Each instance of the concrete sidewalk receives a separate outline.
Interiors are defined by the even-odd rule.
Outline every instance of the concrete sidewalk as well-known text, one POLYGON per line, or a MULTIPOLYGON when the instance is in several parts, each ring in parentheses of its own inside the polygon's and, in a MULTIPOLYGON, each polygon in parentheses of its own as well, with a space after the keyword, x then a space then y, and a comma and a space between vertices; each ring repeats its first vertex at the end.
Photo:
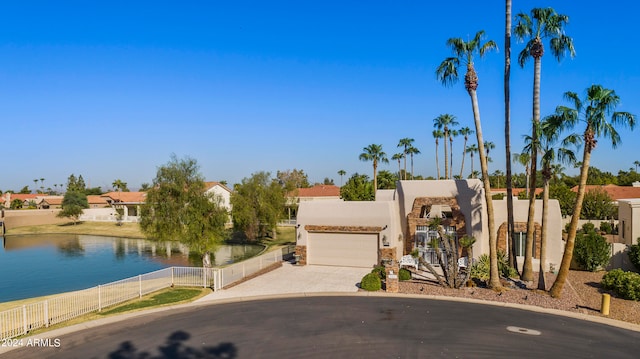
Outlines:
POLYGON ((358 292, 358 285, 365 274, 372 271, 368 268, 317 266, 312 265, 298 266, 284 262, 282 267, 227 289, 219 290, 199 299, 194 303, 202 303, 221 299, 254 297, 258 296, 283 295, 297 293, 344 292, 358 292))

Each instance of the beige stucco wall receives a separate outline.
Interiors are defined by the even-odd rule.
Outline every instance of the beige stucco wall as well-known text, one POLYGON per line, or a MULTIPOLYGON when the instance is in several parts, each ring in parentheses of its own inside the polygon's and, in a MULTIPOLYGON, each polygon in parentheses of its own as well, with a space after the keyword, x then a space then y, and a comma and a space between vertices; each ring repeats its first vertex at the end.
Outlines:
POLYGON ((619 237, 624 244, 631 245, 637 243, 637 238, 640 237, 640 199, 622 199, 618 201, 618 223, 619 227, 618 232, 619 237))
POLYGON ((300 201, 297 220, 297 246, 307 246, 309 233, 304 227, 308 225, 321 226, 346 226, 379 227, 383 228, 379 235, 379 248, 385 248, 382 243, 382 238, 386 237, 389 242, 389 248, 397 247, 396 256, 401 256, 402 234, 397 217, 397 206, 394 202, 388 201, 375 202, 367 201, 322 200, 324 201, 300 201))
POLYGON ((48 224, 60 224, 69 222, 69 218, 57 218, 56 216, 60 209, 37 210, 38 209, 16 210, 12 210, 4 209, 4 222, 7 230, 18 227, 48 224))

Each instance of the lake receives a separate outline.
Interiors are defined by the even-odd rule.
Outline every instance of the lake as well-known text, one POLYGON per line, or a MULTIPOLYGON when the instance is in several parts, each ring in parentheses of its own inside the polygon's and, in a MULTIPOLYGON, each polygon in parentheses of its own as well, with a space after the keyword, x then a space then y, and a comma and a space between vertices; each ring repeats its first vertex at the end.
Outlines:
MULTIPOLYGON (((145 240, 85 235, 58 234, 60 235, 18 235, 0 239, 0 302, 4 302, 83 289, 173 266, 202 266, 200 255, 189 251, 188 247, 176 242, 158 242, 145 240)), ((235 262, 257 255, 265 247, 257 245, 221 245, 212 256, 211 261, 214 267, 235 262)))

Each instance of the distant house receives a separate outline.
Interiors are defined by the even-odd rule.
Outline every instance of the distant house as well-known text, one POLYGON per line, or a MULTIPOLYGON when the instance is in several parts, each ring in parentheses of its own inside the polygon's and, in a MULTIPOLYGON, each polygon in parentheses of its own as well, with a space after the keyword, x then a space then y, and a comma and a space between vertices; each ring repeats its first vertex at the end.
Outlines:
POLYGON ((4 199, 5 207, 10 207, 12 202, 17 199, 22 202, 22 206, 26 208, 32 203, 36 205, 39 199, 43 195, 39 194, 27 194, 13 193, 7 192, 3 195, 4 199))
POLYGON ((62 202, 64 197, 62 196, 46 196, 38 198, 37 204, 37 208, 40 209, 55 209, 62 208, 62 202))
POLYGON ((110 205, 106 198, 101 195, 88 195, 87 198, 89 208, 102 208, 109 207, 110 205))
POLYGON ((146 201, 146 192, 121 192, 110 192, 100 195, 108 204, 110 206, 116 209, 123 209, 123 218, 125 221, 131 216, 136 217, 140 215, 140 206, 146 201))
POLYGON ((340 187, 333 185, 314 185, 316 186, 305 188, 298 188, 287 194, 286 206, 288 214, 289 221, 295 221, 299 205, 302 202, 333 200, 340 200, 340 187))
POLYGON ((232 191, 227 186, 220 182, 210 181, 205 183, 205 193, 210 194, 219 199, 222 207, 226 209, 229 215, 228 220, 229 224, 231 221, 231 212, 232 208, 230 199, 232 191))
MULTIPOLYGON (((593 190, 600 189, 609 195, 612 199, 614 204, 617 205, 619 199, 631 199, 640 198, 640 183, 635 182, 633 186, 619 186, 614 184, 600 185, 587 185, 585 193, 593 190)), ((578 185, 571 188, 572 191, 577 193, 578 189, 578 185)))

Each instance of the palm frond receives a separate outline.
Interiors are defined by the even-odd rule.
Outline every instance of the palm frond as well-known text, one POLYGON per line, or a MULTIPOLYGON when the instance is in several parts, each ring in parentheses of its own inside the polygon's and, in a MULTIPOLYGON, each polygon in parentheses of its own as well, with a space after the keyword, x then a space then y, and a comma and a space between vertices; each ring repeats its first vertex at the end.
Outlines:
POLYGON ((437 78, 442 84, 446 86, 450 86, 456 83, 459 78, 458 69, 460 62, 459 58, 455 57, 449 57, 440 64, 436 70, 436 74, 437 78))

